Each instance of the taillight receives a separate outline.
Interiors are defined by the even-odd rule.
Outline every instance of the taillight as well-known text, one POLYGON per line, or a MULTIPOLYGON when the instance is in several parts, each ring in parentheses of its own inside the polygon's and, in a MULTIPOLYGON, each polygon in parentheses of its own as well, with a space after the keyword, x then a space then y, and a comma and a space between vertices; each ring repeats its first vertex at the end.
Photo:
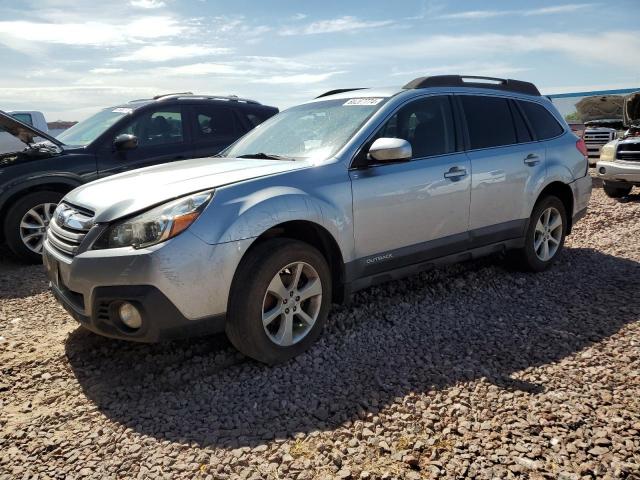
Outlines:
POLYGON ((588 152, 584 139, 580 138, 579 138, 576 143, 576 147, 585 158, 588 157, 588 152))

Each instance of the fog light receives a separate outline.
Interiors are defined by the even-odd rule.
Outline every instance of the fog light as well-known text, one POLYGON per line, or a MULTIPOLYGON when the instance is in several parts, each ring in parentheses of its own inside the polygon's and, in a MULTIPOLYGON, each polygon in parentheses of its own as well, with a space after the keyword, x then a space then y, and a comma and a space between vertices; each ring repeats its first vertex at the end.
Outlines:
POLYGON ((600 167, 599 172, 601 174, 605 174, 606 170, 605 167, 600 167))
POLYGON ((123 324, 132 329, 137 329, 141 327, 142 322, 142 318, 140 313, 136 307, 130 303, 124 301, 118 308, 118 315, 123 324))

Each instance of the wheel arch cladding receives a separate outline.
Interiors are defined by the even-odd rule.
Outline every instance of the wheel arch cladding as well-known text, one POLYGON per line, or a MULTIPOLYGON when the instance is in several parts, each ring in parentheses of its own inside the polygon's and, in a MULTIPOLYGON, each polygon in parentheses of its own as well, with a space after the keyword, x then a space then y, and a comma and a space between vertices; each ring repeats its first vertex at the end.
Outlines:
POLYGON ((308 244, 314 247, 323 255, 329 266, 334 287, 332 300, 337 303, 344 301, 342 288, 335 288, 344 283, 344 260, 337 241, 327 229, 321 225, 308 220, 292 220, 275 225, 265 231, 255 239, 251 246, 245 253, 243 258, 254 248, 266 240, 274 238, 288 238, 297 240, 308 244))

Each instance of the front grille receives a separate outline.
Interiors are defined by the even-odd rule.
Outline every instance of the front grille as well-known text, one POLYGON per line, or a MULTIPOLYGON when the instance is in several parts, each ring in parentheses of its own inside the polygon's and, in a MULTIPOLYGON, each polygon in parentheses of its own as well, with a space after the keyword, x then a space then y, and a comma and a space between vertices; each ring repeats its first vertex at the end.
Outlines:
POLYGON ((640 151, 618 151, 617 155, 617 159, 621 160, 630 161, 640 161, 640 151))
MULTIPOLYGON (((51 247, 60 253, 69 257, 74 257, 77 253, 90 227, 84 228, 72 228, 65 225, 61 225, 59 217, 55 216, 51 219, 47 233, 47 240, 51 247)), ((84 224, 89 225, 93 215, 86 211, 81 212, 76 209, 74 211, 75 218, 81 218, 84 224)))

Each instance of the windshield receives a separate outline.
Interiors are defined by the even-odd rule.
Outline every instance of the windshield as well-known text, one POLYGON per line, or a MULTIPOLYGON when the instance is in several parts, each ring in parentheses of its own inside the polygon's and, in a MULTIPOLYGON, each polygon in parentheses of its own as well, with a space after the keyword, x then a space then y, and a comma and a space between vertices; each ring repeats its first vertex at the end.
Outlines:
POLYGON ((68 145, 74 145, 85 146, 92 142, 105 131, 121 118, 133 111, 128 108, 111 108, 103 110, 92 116, 76 124, 72 127, 66 130, 57 136, 60 141, 68 145))
POLYGON ((334 155, 372 114, 383 104, 384 98, 356 98, 350 99, 330 100, 305 104, 285 110, 257 127, 221 154, 229 157, 258 156, 282 157, 298 159, 324 160, 334 155))

